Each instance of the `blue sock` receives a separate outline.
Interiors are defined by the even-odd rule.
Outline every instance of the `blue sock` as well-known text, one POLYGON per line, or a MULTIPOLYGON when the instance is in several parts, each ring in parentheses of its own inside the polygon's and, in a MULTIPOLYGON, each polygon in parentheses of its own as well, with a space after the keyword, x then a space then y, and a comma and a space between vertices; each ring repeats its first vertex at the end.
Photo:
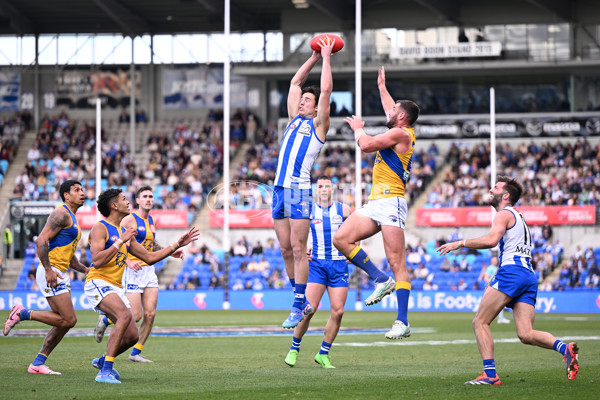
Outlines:
POLYGON ((144 346, 138 343, 136 343, 132 349, 131 356, 134 356, 140 354, 142 351, 144 346))
POLYGON ((107 317, 107 316, 104 316, 103 319, 104 324, 108 326, 109 324, 110 326, 110 322, 107 317))
POLYGON ((36 357, 32 364, 35 366, 39 366, 44 365, 48 357, 40 353, 36 356, 36 357))
POLYGON ((104 361, 104 364, 102 368, 102 373, 111 373, 113 368, 113 362, 115 361, 104 361))
POLYGON ((105 360, 105 355, 102 355, 98 360, 98 365, 101 371, 103 368, 103 367, 105 360))
POLYGON ((319 351, 319 354, 329 354, 330 349, 331 347, 331 343, 326 343, 328 342, 323 341, 319 351))
POLYGON ((497 377, 495 365, 495 360, 493 359, 486 359, 484 360, 483 361, 484 371, 488 378, 495 378, 497 377))
POLYGON ((290 349, 291 350, 295 350, 299 352, 302 338, 298 338, 294 336, 293 335, 292 345, 290 349))
POLYGON ((293 288, 295 288, 295 279, 293 278, 289 278, 290 283, 293 288))
POLYGON ((366 253, 360 246, 356 246, 349 255, 348 259, 355 265, 363 270, 373 279, 378 283, 384 282, 388 280, 388 276, 375 266, 366 253))
POLYGON ((565 343, 560 340, 556 340, 553 345, 553 349, 558 352, 564 356, 566 354, 567 346, 565 343))
POLYGON ((410 282, 400 281, 396 283, 396 294, 397 298, 398 308, 397 320, 402 321, 406 325, 408 325, 407 315, 409 299, 410 292, 411 288, 410 282))
POLYGON ((24 309, 19 312, 19 316, 20 320, 30 320, 31 318, 31 314, 33 310, 28 310, 24 309))
POLYGON ((295 283, 295 299, 292 307, 300 309, 303 309, 306 300, 305 299, 306 284, 295 283))

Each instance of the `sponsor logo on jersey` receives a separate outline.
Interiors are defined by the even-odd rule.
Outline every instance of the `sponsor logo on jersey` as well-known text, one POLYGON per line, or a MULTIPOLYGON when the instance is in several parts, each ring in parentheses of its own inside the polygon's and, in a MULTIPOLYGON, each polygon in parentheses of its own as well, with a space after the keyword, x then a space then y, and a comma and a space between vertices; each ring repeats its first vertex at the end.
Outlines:
POLYGON ((310 124, 308 120, 304 120, 306 121, 303 121, 298 131, 298 133, 306 136, 310 136, 311 132, 311 129, 310 124))

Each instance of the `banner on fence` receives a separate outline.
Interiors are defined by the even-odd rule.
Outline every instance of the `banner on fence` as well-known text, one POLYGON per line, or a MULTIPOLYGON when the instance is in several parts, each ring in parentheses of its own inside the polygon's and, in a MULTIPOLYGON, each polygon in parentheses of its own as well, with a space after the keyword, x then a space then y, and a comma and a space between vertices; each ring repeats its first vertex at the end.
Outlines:
MULTIPOLYGON (((189 225, 188 222, 188 212, 185 210, 165 210, 162 209, 158 210, 152 210, 151 214, 155 222, 156 228, 177 229, 187 229, 189 225)), ((76 214, 81 229, 91 229, 94 223, 99 220, 98 214, 94 211, 81 211, 76 214)))
MULTIPOLYGON (((475 312, 480 302, 484 291, 413 291, 409 296, 409 311, 462 312, 475 312)), ((537 313, 600 313, 600 291, 567 291, 565 292, 538 292, 536 308, 537 313)), ((223 289, 207 290, 161 291, 158 301, 158 310, 213 310, 222 309, 225 297, 223 289)), ((293 300, 293 293, 289 290, 265 290, 261 291, 244 290, 229 292, 230 309, 239 310, 279 310, 286 311, 293 300)), ((0 291, 0 310, 9 310, 16 304, 21 304, 29 309, 40 310, 50 310, 47 301, 39 291, 0 291)), ((379 303, 370 307, 369 310, 378 311, 397 311, 397 301, 395 296, 387 296, 379 303)), ((92 308, 83 291, 72 291, 72 300, 76 310, 91 310, 92 308)), ((348 311, 354 309, 357 298, 356 290, 350 289, 345 307, 348 311)), ((324 296, 318 309, 330 309, 328 296, 324 296)))
MULTIPOLYGON (((491 226, 492 218, 492 207, 448 207, 446 208, 420 208, 416 210, 416 226, 491 226)), ((529 225, 543 225, 546 221, 551 225, 594 225, 596 222, 596 206, 524 206, 516 208, 523 216, 529 225)))
MULTIPOLYGON (((271 208, 267 209, 245 209, 241 210, 237 209, 230 209, 229 214, 230 228, 273 228, 272 215, 271 208)), ((209 221, 210 228, 219 228, 223 226, 224 214, 222 209, 216 210, 210 210, 209 221)))

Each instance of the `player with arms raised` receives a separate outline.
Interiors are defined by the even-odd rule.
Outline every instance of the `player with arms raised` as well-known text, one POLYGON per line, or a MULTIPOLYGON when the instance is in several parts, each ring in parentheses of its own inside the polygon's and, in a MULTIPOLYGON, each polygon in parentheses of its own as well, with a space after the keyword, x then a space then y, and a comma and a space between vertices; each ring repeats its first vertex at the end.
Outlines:
POLYGON ((379 70, 377 82, 381 100, 386 115, 388 131, 380 135, 372 137, 365 134, 364 123, 358 115, 344 119, 354 131, 355 141, 362 151, 368 153, 377 152, 373 169, 373 184, 368 203, 351 215, 334 236, 334 243, 338 250, 375 280, 375 290, 365 301, 366 306, 375 304, 396 289, 397 293, 398 314, 391 330, 384 335, 389 339, 400 339, 411 336, 407 315, 411 282, 406 268, 404 228, 407 216, 407 203, 405 197, 405 191, 410 175, 415 137, 413 126, 419 115, 419 107, 413 101, 407 100, 394 101, 386 87, 384 67, 379 70), (375 266, 366 253, 357 243, 380 232, 382 233, 385 253, 395 279, 390 278, 375 266))
POLYGON ((282 325, 286 329, 294 328, 304 317, 312 311, 312 307, 305 297, 308 274, 307 246, 312 200, 310 171, 325 141, 330 124, 330 99, 333 85, 330 60, 335 40, 327 40, 321 39, 321 52, 314 51, 310 58, 303 64, 291 80, 287 103, 289 122, 284 134, 280 150, 274 187, 272 213, 275 230, 280 246, 287 274, 294 289, 295 297, 291 312, 282 325), (311 70, 321 58, 323 62, 321 74, 320 90, 314 87, 302 88, 311 70))

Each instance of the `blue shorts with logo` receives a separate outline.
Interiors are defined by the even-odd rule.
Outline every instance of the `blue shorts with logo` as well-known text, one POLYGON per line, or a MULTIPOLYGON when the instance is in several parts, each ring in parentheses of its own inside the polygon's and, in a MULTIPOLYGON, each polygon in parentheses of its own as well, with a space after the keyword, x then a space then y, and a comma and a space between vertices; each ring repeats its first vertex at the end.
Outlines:
POLYGON ((313 259, 309 264, 309 270, 308 283, 316 283, 324 285, 328 287, 349 287, 349 278, 348 265, 345 260, 329 260, 313 259))
POLYGON ((298 219, 310 219, 310 215, 312 208, 312 189, 284 188, 279 186, 275 186, 273 191, 272 214, 272 218, 277 219, 287 218, 298 219))
POLYGON ((495 276, 489 285, 512 298, 507 307, 512 308, 516 302, 523 302, 535 306, 537 296, 538 284, 536 275, 528 269, 521 266, 513 265, 504 265, 499 268, 495 276))

